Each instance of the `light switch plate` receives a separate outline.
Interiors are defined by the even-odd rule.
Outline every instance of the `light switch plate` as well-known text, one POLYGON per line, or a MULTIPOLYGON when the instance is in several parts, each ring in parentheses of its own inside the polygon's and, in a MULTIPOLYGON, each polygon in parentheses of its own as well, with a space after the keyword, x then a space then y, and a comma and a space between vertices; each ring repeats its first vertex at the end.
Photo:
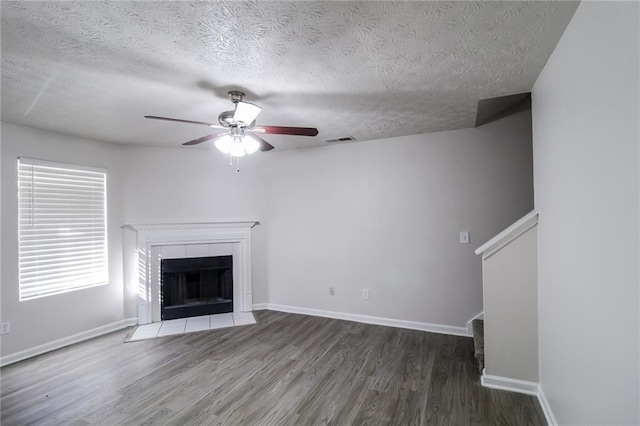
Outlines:
POLYGON ((459 238, 460 244, 468 244, 470 243, 469 232, 467 231, 462 231, 461 233, 460 231, 459 238))

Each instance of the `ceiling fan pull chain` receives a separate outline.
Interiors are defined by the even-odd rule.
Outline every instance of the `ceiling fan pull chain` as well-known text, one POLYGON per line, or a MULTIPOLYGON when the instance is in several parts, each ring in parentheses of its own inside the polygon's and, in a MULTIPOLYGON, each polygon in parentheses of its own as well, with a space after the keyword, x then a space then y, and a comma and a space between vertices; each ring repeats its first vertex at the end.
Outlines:
POLYGON ((240 170, 239 164, 240 160, 240 157, 236 157, 236 164, 237 172, 241 171, 240 170))

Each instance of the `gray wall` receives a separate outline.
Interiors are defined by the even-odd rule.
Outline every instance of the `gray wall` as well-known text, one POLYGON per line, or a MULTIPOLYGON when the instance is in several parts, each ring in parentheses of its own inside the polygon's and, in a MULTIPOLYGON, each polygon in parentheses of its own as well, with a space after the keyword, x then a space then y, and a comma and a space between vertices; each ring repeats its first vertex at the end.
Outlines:
MULTIPOLYGON (((123 223, 146 224, 258 220, 263 222, 252 229, 252 275, 254 303, 264 303, 268 301, 267 269, 265 248, 267 228, 265 219, 266 179, 263 173, 264 165, 269 153, 241 158, 240 172, 228 166, 228 159, 213 147, 213 151, 200 149, 175 149, 140 147, 124 147, 123 164, 125 186, 123 190, 123 223)), ((126 306, 136 306, 134 300, 126 306)), ((135 292, 131 295, 135 300, 135 292)))
POLYGON ((2 320, 11 322, 11 333, 2 336, 2 357, 118 321, 123 319, 123 286, 121 230, 121 188, 120 149, 115 145, 2 123, 2 180, 1 185, 2 207, 2 280, 1 284, 2 302, 1 310, 2 320), (18 291, 17 162, 19 156, 105 168, 108 174, 107 189, 109 256, 109 285, 20 302, 18 291))
POLYGON ((479 128, 292 151, 276 151, 251 157, 242 163, 240 174, 228 167, 217 151, 126 148, 124 201, 125 221, 146 223, 257 219, 262 223, 253 230, 254 302, 455 326, 462 326, 482 309, 481 263, 473 252, 474 248, 533 208, 530 111, 479 128), (459 245, 458 231, 470 230, 472 245, 459 245), (361 288, 370 288, 372 298, 365 302, 361 297, 361 288), (329 287, 335 287, 336 296, 329 296, 329 287))
POLYGON ((122 288, 122 224, 240 220, 258 220, 262 223, 253 229, 252 256, 254 303, 268 303, 461 327, 482 309, 481 261, 472 250, 533 208, 531 116, 526 111, 478 128, 293 151, 273 151, 241 159, 241 173, 227 166, 225 158, 217 152, 200 149, 170 149, 116 146, 10 125, 3 125, 2 231, 3 235, 2 319, 12 321, 12 334, 3 337, 3 355, 136 315, 135 289, 122 288), (106 286, 28 302, 17 302, 17 278, 15 180, 15 157, 19 155, 107 167, 109 171, 109 228, 112 283, 106 286), (471 231, 471 245, 458 244, 458 231, 471 231), (371 301, 361 300, 361 288, 371 289, 371 301), (328 286, 336 287, 336 296, 329 297, 328 286))
POLYGON ((269 163, 267 242, 269 302, 283 305, 461 327, 470 319, 482 311, 482 282, 481 259, 474 254, 474 249, 532 209, 532 155, 530 141, 530 110, 482 127, 299 151, 282 152, 269 163), (459 245, 459 231, 470 231, 471 245, 459 245), (362 288, 370 289, 370 301, 361 300, 362 288), (335 296, 329 296, 329 286, 335 287, 335 296))
POLYGON ((639 424, 639 323, 639 105, 639 4, 635 2, 582 2, 533 89, 533 123, 536 208, 539 212, 538 240, 540 383, 559 424, 639 424))

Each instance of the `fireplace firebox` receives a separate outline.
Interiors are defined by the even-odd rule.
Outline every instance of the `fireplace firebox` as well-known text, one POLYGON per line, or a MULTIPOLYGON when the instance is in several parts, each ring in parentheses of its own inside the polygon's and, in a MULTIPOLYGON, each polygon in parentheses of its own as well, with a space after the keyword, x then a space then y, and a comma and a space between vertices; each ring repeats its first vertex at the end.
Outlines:
POLYGON ((166 320, 196 316, 233 312, 233 285, 232 256, 223 256, 175 259, 162 259, 161 264, 161 319, 166 320))

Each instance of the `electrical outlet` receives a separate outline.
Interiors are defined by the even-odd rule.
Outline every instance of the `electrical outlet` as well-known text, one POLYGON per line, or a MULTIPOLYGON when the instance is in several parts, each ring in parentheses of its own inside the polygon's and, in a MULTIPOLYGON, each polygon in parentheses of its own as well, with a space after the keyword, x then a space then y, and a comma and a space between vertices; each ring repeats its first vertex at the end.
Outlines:
POLYGON ((0 325, 0 335, 9 334, 10 332, 10 322, 8 321, 4 322, 3 321, 0 325))
POLYGON ((336 295, 335 294, 335 289, 334 287, 330 287, 329 290, 329 294, 332 296, 336 295))
POLYGON ((362 299, 365 300, 369 300, 370 298, 370 290, 368 289, 362 289, 362 299))
POLYGON ((467 231, 461 231, 459 237, 460 244, 469 244, 470 242, 469 232, 467 231))

